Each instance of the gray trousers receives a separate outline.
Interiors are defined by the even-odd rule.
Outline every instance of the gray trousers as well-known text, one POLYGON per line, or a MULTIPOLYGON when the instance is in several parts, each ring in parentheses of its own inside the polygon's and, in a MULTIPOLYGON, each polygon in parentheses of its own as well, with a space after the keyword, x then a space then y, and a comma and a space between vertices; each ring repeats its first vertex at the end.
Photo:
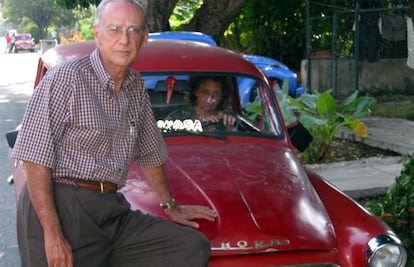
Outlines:
MULTIPOLYGON (((129 205, 122 194, 116 193, 103 194, 96 192, 63 185, 54 185, 55 202, 64 234, 72 248, 75 266, 102 267, 147 266, 156 267, 160 266, 177 267, 186 267, 207 266, 210 253, 210 244, 208 240, 203 234, 188 227, 183 227, 160 218, 144 214, 139 211, 131 211, 129 205)), ((47 265, 44 247, 44 240, 43 231, 31 203, 26 187, 24 187, 18 201, 17 214, 17 221, 18 243, 22 267, 43 267, 47 265)))

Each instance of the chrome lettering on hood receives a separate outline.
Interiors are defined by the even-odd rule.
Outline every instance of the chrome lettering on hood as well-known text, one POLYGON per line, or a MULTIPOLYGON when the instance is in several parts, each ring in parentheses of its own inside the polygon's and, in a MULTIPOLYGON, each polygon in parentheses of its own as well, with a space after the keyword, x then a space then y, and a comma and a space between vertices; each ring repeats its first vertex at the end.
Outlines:
POLYGON ((249 242, 245 240, 241 240, 234 242, 224 241, 226 242, 221 242, 221 246, 219 247, 212 246, 212 251, 218 251, 239 250, 243 250, 262 249, 266 249, 273 248, 277 246, 288 245, 290 244, 290 240, 272 239, 268 241, 261 240, 257 240, 253 242, 249 243, 249 242))
POLYGON ((184 130, 188 131, 197 132, 203 132, 203 130, 202 125, 200 120, 195 120, 188 119, 184 120, 158 120, 157 123, 157 127, 163 132, 167 132, 184 130))

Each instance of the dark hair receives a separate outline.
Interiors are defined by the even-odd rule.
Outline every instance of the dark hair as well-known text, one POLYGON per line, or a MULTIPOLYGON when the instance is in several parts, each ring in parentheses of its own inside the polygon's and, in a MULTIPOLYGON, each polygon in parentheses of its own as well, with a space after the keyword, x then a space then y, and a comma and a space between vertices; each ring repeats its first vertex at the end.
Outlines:
POLYGON ((216 109, 219 110, 223 110, 227 108, 229 104, 230 90, 230 86, 229 88, 227 77, 217 76, 191 76, 189 79, 189 84, 191 88, 191 89, 186 97, 187 103, 192 107, 194 107, 197 103, 197 97, 194 93, 199 89, 200 85, 206 81, 211 80, 213 81, 221 84, 222 97, 216 109))

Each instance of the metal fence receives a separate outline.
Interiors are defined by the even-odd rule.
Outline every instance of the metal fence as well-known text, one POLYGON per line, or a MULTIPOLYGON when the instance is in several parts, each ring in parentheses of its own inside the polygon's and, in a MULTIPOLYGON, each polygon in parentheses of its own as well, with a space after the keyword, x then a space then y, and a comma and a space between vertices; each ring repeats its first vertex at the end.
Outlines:
POLYGON ((407 7, 360 9, 357 4, 355 9, 351 11, 339 11, 330 16, 311 18, 308 36, 310 36, 310 51, 307 58, 302 64, 302 80, 309 91, 324 91, 330 88, 338 99, 350 94, 355 90, 367 91, 372 90, 396 90, 401 91, 414 90, 414 67, 409 64, 409 52, 407 36, 407 26, 410 21, 407 7), (326 32, 326 28, 332 28, 331 32, 326 32), (329 49, 317 49, 321 47, 329 49))

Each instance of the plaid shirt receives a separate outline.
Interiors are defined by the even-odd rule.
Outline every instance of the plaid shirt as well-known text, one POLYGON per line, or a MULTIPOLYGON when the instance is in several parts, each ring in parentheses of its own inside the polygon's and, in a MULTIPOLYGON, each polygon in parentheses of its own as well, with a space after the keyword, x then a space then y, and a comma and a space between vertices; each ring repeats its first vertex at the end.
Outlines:
POLYGON ((31 98, 28 105, 13 153, 14 158, 40 164, 51 168, 53 177, 69 177, 100 181, 105 180, 121 185, 125 184, 127 171, 132 160, 136 160, 139 165, 149 167, 162 165, 167 157, 167 150, 161 134, 156 125, 150 103, 148 94, 141 76, 135 71, 130 69, 123 83, 119 96, 114 95, 114 83, 104 69, 100 60, 99 51, 95 50, 90 55, 67 62, 48 71, 31 98))

